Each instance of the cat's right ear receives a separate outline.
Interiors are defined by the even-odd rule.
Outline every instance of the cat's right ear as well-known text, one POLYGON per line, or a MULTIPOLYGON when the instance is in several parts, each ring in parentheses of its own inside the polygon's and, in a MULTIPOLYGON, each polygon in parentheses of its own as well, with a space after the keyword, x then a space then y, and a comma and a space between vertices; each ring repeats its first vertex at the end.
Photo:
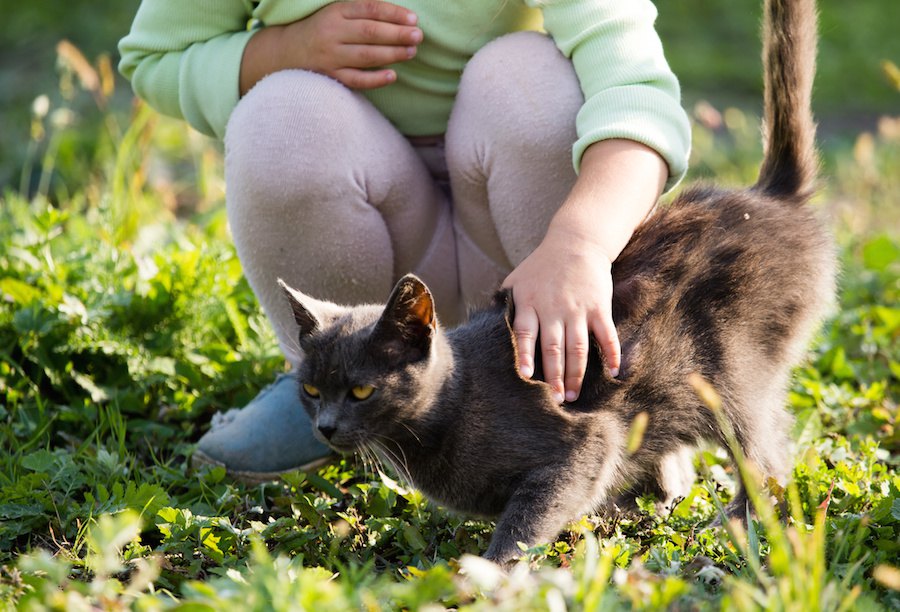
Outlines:
POLYGON ((373 332, 373 340, 385 353, 387 357, 396 362, 415 361, 426 355, 437 327, 433 297, 425 284, 414 275, 408 274, 399 280, 388 300, 386 307, 373 332))
POLYGON ((315 314, 316 312, 323 303, 308 296, 297 290, 292 288, 279 278, 277 282, 286 296, 291 307, 294 319, 299 328, 299 336, 301 339, 320 330, 324 323, 324 313, 315 314))

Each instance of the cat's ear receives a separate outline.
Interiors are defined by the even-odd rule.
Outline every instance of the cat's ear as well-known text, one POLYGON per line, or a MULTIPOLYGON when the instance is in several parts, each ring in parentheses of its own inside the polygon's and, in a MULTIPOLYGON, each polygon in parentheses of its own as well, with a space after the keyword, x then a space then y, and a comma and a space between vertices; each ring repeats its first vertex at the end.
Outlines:
POLYGON ((426 356, 437 325, 433 297, 426 285, 416 275, 408 274, 399 280, 393 290, 382 315, 374 328, 372 337, 377 346, 395 361, 402 362, 414 361, 426 356))
POLYGON ((312 298, 293 288, 279 278, 278 283, 287 298, 291 308, 294 319, 299 328, 299 335, 301 339, 320 330, 334 318, 335 305, 312 298))

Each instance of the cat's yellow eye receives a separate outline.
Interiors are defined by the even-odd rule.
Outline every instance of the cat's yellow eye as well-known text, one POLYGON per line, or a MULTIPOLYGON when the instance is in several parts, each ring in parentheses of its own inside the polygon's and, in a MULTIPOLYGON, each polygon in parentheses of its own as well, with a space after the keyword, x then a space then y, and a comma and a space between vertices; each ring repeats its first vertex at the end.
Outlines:
POLYGON ((351 389, 351 393, 353 397, 357 400, 364 400, 370 397, 374 391, 374 387, 370 385, 358 385, 360 386, 355 386, 351 389))
POLYGON ((319 397, 320 393, 318 389, 314 386, 309 384, 303 383, 302 387, 305 393, 309 396, 315 398, 319 397))

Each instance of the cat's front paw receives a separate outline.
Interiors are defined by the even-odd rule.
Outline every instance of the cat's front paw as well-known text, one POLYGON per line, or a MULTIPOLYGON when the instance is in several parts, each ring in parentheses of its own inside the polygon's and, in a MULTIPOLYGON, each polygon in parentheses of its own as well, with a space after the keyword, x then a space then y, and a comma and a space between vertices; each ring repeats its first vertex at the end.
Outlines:
POLYGON ((524 554, 520 547, 515 543, 495 546, 493 541, 482 558, 492 562, 507 572, 522 558, 524 554))

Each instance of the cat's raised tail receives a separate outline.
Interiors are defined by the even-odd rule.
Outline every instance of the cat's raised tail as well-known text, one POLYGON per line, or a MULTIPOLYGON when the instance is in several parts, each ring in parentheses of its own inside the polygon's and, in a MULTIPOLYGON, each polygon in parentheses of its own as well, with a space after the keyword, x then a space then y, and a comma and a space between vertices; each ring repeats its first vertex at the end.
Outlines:
POLYGON ((815 70, 817 32, 815 0, 766 0, 764 4, 763 32, 764 98, 764 142, 765 154, 759 177, 754 189, 766 195, 798 205, 805 203, 814 193, 818 162, 815 146, 815 128, 811 108, 811 96, 815 70))

